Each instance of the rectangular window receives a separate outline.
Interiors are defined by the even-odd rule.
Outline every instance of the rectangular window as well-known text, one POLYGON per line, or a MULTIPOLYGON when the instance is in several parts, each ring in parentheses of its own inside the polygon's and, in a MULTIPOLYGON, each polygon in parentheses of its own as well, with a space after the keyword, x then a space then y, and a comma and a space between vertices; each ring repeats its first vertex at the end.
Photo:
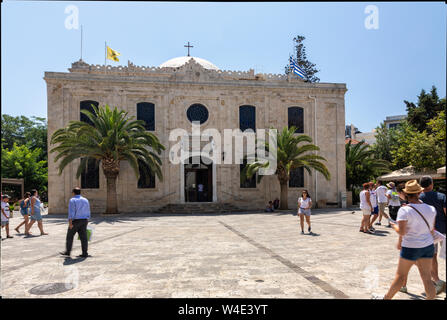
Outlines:
POLYGON ((294 188, 300 188, 304 187, 304 169, 303 167, 299 167, 299 168, 292 169, 290 172, 289 185, 289 187, 294 188))
POLYGON ((89 158, 87 164, 87 169, 82 172, 81 175, 81 188, 84 189, 98 189, 99 187, 99 166, 96 162, 96 159, 93 158, 89 158))
MULTIPOLYGON (((255 174, 249 179, 244 180, 246 181, 240 182, 240 188, 256 188, 256 174, 255 174)), ((246 163, 244 160, 245 163, 241 164, 240 165, 240 175, 242 175, 242 172, 246 165, 246 163)))
POLYGON ((155 188, 155 175, 151 172, 150 168, 140 161, 139 162, 139 171, 140 177, 138 181, 138 188, 141 189, 151 189, 155 188))
POLYGON ((253 106, 244 105, 239 107, 239 114, 240 130, 244 132, 244 131, 248 129, 252 129, 255 133, 256 131, 256 108, 253 106))
POLYGON ((303 108, 299 107, 289 107, 288 110, 288 127, 290 130, 290 127, 295 126, 296 128, 295 133, 304 133, 304 123, 303 108))
MULTIPOLYGON (((96 164, 96 159, 90 158, 87 164, 87 168, 81 174, 81 189, 99 189, 99 166, 97 162, 96 164)), ((95 116, 94 110, 92 105, 98 108, 99 104, 97 101, 89 100, 85 100, 80 102, 80 110, 86 110, 90 112, 95 116)), ((93 122, 85 115, 81 111, 80 116, 80 121, 88 123, 93 125, 93 122)))

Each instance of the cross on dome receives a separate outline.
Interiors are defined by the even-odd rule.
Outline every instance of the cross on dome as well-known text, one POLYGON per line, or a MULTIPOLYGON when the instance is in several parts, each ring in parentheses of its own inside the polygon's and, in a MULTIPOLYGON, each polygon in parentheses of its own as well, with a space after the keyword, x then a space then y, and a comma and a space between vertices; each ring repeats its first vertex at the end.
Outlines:
POLYGON ((190 45, 189 40, 187 45, 185 45, 183 46, 188 48, 188 53, 187 55, 189 58, 190 54, 190 48, 194 47, 190 45))

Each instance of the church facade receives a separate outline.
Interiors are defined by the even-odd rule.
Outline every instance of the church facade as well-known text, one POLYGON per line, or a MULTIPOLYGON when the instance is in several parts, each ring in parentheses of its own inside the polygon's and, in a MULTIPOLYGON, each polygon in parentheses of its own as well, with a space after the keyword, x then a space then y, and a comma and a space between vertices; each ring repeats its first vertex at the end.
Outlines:
MULTIPOLYGON (((273 200, 281 195, 277 176, 265 176, 258 184, 255 178, 244 182, 239 181, 243 164, 221 162, 215 163, 201 160, 197 163, 173 163, 171 148, 179 141, 169 141, 169 134, 176 129, 183 129, 190 133, 179 139, 183 142, 193 140, 192 121, 199 121, 201 131, 213 128, 222 133, 226 129, 255 130, 273 128, 280 130, 293 125, 297 127, 297 134, 308 134, 320 148, 319 154, 327 159, 326 165, 331 173, 331 180, 327 181, 320 173, 310 175, 302 168, 294 171, 289 182, 289 208, 296 208, 298 195, 306 188, 317 206, 322 207, 329 205, 341 206, 342 193, 346 192, 344 135, 345 125, 345 100, 346 85, 339 83, 308 83, 291 75, 255 74, 254 70, 244 71, 223 71, 207 60, 188 56, 169 60, 158 67, 141 67, 129 62, 127 66, 114 67, 88 64, 81 60, 74 63, 68 72, 45 72, 44 79, 47 85, 48 111, 48 142, 55 130, 64 127, 72 120, 86 120, 79 110, 91 108, 92 104, 102 106, 106 104, 126 111, 131 116, 144 121, 146 129, 154 133, 166 148, 161 156, 162 162, 163 182, 150 175, 137 179, 133 171, 126 162, 122 162, 117 184, 118 207, 120 212, 155 212, 166 205, 201 202, 224 204, 230 203, 241 209, 263 209, 269 200, 273 200)), ((76 176, 77 162, 71 163, 60 176, 54 159, 56 154, 49 154, 48 169, 48 182, 49 214, 66 213, 73 186, 81 186, 84 194, 90 201, 93 212, 104 212, 106 199, 106 180, 101 169, 92 162, 78 180, 76 176)))

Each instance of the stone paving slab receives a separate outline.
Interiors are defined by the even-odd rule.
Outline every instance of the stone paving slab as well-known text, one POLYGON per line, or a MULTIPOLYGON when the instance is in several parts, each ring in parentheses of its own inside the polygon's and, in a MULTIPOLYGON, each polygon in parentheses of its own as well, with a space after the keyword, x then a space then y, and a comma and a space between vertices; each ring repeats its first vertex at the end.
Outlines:
MULTIPOLYGON (((89 245, 90 258, 84 259, 75 258, 80 252, 80 242, 75 240, 71 259, 65 259, 57 254, 64 249, 67 226, 65 217, 44 215, 44 229, 50 235, 27 238, 12 231, 14 238, 1 241, 1 294, 3 298, 182 298, 265 298, 332 299, 337 298, 370 299, 372 293, 385 293, 394 277, 400 252, 396 249, 397 235, 390 227, 378 226, 376 235, 369 235, 358 232, 361 218, 361 211, 323 210, 313 210, 312 229, 314 235, 301 235, 297 216, 286 212, 274 213, 252 213, 216 215, 153 215, 131 216, 121 215, 113 218, 97 216, 93 217, 90 224, 95 229, 92 241, 89 245)), ((423 299, 423 285, 415 266, 409 273, 408 286, 409 294, 398 293, 394 299, 423 299)), ((439 259, 440 278, 445 280, 445 260, 439 259)), ((22 221, 16 217, 11 220, 11 230, 22 221)), ((437 299, 446 299, 443 292, 437 299)), ((36 225, 33 232, 39 234, 36 225)))

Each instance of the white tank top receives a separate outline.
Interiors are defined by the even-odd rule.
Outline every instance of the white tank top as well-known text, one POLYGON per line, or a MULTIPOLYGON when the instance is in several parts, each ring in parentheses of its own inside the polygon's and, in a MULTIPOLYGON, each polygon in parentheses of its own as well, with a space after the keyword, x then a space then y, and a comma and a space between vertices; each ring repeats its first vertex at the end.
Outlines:
POLYGON ((371 209, 366 199, 366 190, 364 190, 360 192, 360 209, 367 209, 371 210, 371 209))

